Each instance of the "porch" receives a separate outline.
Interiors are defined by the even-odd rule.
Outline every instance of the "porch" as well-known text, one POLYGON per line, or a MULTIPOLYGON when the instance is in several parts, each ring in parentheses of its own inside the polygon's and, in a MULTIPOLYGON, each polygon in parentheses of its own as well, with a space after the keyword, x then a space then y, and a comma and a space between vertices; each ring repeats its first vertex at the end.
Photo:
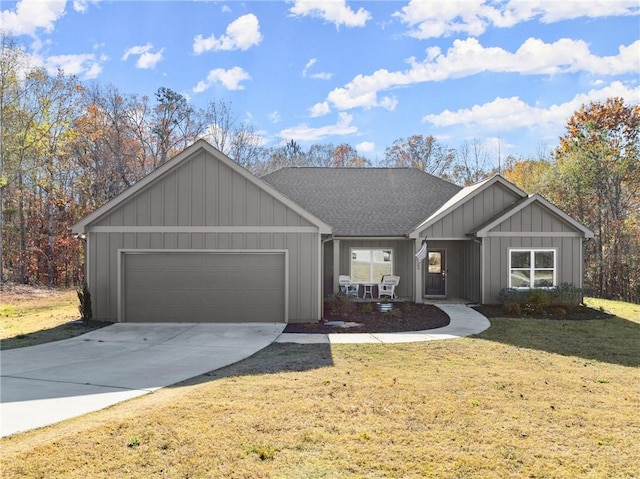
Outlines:
POLYGON ((423 238, 415 239, 390 237, 388 238, 335 238, 324 243, 323 252, 323 294, 325 298, 339 291, 339 275, 348 275, 353 283, 372 284, 372 292, 365 295, 364 287, 359 287, 356 301, 369 302, 379 302, 374 286, 380 281, 383 274, 392 274, 400 277, 400 282, 396 290, 399 301, 411 301, 417 303, 446 300, 455 303, 480 303, 480 244, 468 238, 445 240, 427 239, 427 257, 421 261, 416 260, 415 255, 422 245, 423 238))

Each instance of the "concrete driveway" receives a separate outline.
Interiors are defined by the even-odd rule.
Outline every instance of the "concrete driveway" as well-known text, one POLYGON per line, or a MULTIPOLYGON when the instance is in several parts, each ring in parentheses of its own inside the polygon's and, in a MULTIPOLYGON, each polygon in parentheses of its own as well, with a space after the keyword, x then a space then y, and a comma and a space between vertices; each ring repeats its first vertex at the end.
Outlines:
POLYGON ((35 346, 0 352, 0 435, 3 436, 51 424, 151 392, 155 390, 233 363, 248 357, 272 343, 284 329, 285 324, 257 323, 229 324, 180 323, 160 324, 135 324, 119 323, 71 339, 35 346))

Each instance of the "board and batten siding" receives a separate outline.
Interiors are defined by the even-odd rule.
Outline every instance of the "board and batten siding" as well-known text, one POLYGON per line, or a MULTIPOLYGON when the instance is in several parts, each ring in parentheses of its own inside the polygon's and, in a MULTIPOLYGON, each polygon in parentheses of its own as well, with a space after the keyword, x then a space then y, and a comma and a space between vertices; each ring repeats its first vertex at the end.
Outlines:
POLYGON ((466 238, 468 233, 475 230, 476 228, 502 212, 521 198, 513 191, 498 183, 496 183, 472 197, 419 233, 419 237, 430 239, 444 238, 448 239, 455 238, 459 239, 466 238))
POLYGON ((567 223, 540 204, 534 203, 515 213, 490 230, 487 236, 482 238, 483 244, 484 285, 482 302, 489 304, 498 302, 498 293, 509 285, 508 271, 509 263, 508 255, 511 248, 554 248, 556 252, 557 283, 569 283, 577 287, 582 287, 582 278, 583 238, 572 225, 567 223))
POLYGON ((204 150, 199 150, 178 165, 87 226, 87 279, 92 291, 94 318, 116 322, 118 315, 118 289, 119 285, 118 256, 121 249, 184 250, 287 250, 289 262, 288 279, 288 322, 305 322, 319 320, 319 300, 320 282, 319 262, 320 234, 317 227, 285 204, 204 150))
POLYGON ((414 241, 399 239, 379 240, 357 239, 342 239, 340 242, 340 270, 338 274, 349 275, 351 266, 351 248, 358 248, 385 249, 393 249, 393 271, 394 275, 400 276, 400 282, 396 291, 396 294, 401 297, 413 297, 414 287, 414 275, 415 268, 414 245, 414 241))

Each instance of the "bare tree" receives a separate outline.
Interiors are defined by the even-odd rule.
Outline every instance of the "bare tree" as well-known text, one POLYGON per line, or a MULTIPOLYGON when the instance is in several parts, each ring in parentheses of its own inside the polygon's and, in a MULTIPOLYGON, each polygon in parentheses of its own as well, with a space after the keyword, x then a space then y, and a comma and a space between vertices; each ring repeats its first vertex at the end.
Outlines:
POLYGON ((450 173, 454 158, 454 151, 437 141, 436 137, 430 136, 414 135, 408 138, 402 138, 394 141, 393 145, 385 150, 385 158, 382 162, 384 166, 393 167, 413 167, 434 175, 441 177, 447 177, 450 173))

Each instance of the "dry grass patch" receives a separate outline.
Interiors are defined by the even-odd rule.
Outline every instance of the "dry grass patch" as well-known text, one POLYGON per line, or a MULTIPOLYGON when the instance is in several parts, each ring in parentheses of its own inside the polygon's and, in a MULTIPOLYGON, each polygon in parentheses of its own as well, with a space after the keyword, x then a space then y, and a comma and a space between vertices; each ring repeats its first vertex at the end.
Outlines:
POLYGON ((77 294, 75 290, 56 290, 28 287, 14 287, 5 289, 6 285, 3 285, 2 296, 0 307, 0 349, 4 350, 50 342, 79 335, 100 327, 98 323, 88 326, 69 323, 79 318, 77 294))
POLYGON ((640 356, 640 317, 590 321, 496 320, 490 329, 475 338, 402 345, 306 345, 276 344, 237 364, 111 408, 53 426, 0 440, 3 477, 130 478, 168 477, 280 478, 517 477, 640 477, 640 444, 638 363, 640 356))

